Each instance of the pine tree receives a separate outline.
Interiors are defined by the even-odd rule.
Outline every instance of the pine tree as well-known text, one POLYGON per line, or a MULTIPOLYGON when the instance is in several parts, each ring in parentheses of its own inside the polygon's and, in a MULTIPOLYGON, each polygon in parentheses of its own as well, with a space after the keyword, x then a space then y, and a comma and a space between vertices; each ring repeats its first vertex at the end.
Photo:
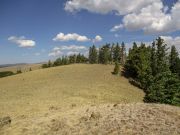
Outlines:
POLYGON ((77 59, 77 57, 74 53, 74 55, 69 56, 69 62, 70 64, 75 63, 76 63, 77 59))
POLYGON ((152 74, 154 77, 157 73, 157 68, 158 64, 157 66, 157 60, 156 49, 156 45, 155 40, 152 44, 151 51, 151 68, 152 74))
POLYGON ((113 59, 115 63, 117 61, 120 62, 121 54, 121 49, 119 45, 119 44, 118 42, 114 49, 113 55, 113 59))
POLYGON ((120 68, 119 67, 119 63, 117 62, 115 62, 115 65, 113 73, 114 74, 116 75, 119 74, 120 68))
POLYGON ((121 59, 121 64, 124 65, 125 63, 126 55, 126 51, 125 44, 126 43, 122 42, 121 47, 121 51, 120 55, 121 53, 120 61, 121 59))
POLYGON ((76 63, 81 63, 82 60, 80 59, 82 58, 80 52, 77 56, 76 63))
POLYGON ((52 67, 52 63, 49 59, 48 63, 48 67, 52 67))
POLYGON ((110 60, 111 55, 110 57, 111 53, 110 52, 110 46, 111 45, 107 44, 105 45, 100 48, 99 49, 99 63, 104 64, 108 64, 110 60))
POLYGON ((180 72, 180 67, 179 60, 180 62, 179 57, 179 55, 174 45, 173 47, 172 45, 170 55, 169 57, 170 69, 172 73, 174 73, 178 74, 179 70, 180 72))
POLYGON ((94 44, 93 46, 89 48, 89 62, 90 64, 94 64, 97 63, 98 59, 98 58, 97 50, 94 44))
POLYGON ((156 43, 157 49, 156 53, 157 59, 157 63, 156 72, 159 73, 169 71, 169 67, 168 60, 167 52, 168 48, 167 50, 167 45, 165 44, 163 39, 160 37, 157 39, 156 38, 156 43))

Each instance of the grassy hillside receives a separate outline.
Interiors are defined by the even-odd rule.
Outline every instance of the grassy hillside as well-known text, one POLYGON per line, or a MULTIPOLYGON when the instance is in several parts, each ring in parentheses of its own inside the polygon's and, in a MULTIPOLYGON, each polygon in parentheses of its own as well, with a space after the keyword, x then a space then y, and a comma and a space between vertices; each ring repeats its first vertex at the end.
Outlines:
POLYGON ((30 67, 33 71, 34 70, 40 69, 42 64, 19 64, 19 65, 4 67, 0 67, 0 72, 7 71, 11 71, 15 73, 17 72, 17 70, 21 69, 22 72, 26 72, 29 71, 30 67))
POLYGON ((129 84, 128 80, 123 77, 118 77, 111 74, 111 71, 113 71, 113 66, 109 65, 108 66, 102 65, 94 65, 78 64, 76 65, 71 65, 52 68, 36 70, 34 71, 25 73, 0 79, 0 108, 2 108, 0 112, 0 116, 9 115, 11 116, 25 114, 31 115, 39 113, 48 110, 52 106, 64 107, 68 107, 73 104, 77 106, 87 104, 115 103, 142 102, 144 94, 141 90, 129 84))
POLYGON ((59 67, 37 70, 3 78, 0 79, 0 134, 10 135, 14 134, 23 135, 33 135, 37 134, 42 135, 57 135, 61 134, 63 135, 72 134, 76 135, 83 134, 106 134, 104 135, 115 134, 129 135, 134 134, 153 134, 157 135, 164 134, 173 134, 175 135, 180 133, 180 120, 180 108, 166 105, 146 104, 142 103, 144 95, 143 91, 131 85, 126 78, 112 75, 111 72, 115 66, 109 65, 95 65, 77 64, 75 65, 61 66, 59 67), (12 124, 7 124, 10 120, 12 124), (2 126, 2 122, 7 125, 2 126))

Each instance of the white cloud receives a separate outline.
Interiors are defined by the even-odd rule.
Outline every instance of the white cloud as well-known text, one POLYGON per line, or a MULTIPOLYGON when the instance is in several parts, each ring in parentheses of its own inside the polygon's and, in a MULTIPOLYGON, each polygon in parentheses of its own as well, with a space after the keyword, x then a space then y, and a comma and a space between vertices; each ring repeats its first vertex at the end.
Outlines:
POLYGON ((64 54, 59 50, 54 50, 47 55, 49 56, 53 56, 54 57, 59 56, 64 54))
POLYGON ((180 1, 177 2, 172 8, 171 12, 168 14, 166 14, 166 7, 164 7, 162 1, 157 1, 141 9, 140 12, 136 13, 133 13, 125 15, 122 21, 124 22, 121 25, 125 28, 132 31, 133 30, 142 30, 147 34, 154 34, 167 32, 171 32, 175 31, 180 30, 180 17, 179 19, 180 13, 180 1))
POLYGON ((71 45, 66 46, 64 45, 65 46, 54 47, 50 53, 49 52, 49 56, 56 56, 54 57, 59 56, 65 55, 68 56, 74 54, 79 54, 77 53, 85 54, 85 52, 89 49, 85 46, 71 45))
POLYGON ((73 12, 82 10, 86 10, 90 12, 96 13, 105 14, 112 12, 113 12, 117 15, 122 15, 122 24, 116 25, 109 31, 114 32, 124 28, 131 31, 137 30, 141 30, 145 32, 143 33, 150 34, 157 34, 167 32, 171 32, 180 30, 180 0, 176 0, 178 1, 171 7, 171 12, 166 12, 168 11, 168 7, 164 5, 163 4, 163 0, 68 0, 65 5, 65 9, 66 11, 73 12))
POLYGON ((8 38, 9 42, 10 40, 11 42, 16 44, 20 47, 31 47, 35 46, 36 42, 35 44, 35 41, 27 39, 23 36, 20 37, 12 36, 8 38))
POLYGON ((117 25, 116 25, 109 31, 114 32, 115 32, 123 28, 123 25, 121 24, 117 25))
POLYGON ((65 35, 64 33, 60 33, 58 34, 57 34, 55 38, 52 39, 55 41, 71 41, 72 40, 80 42, 90 41, 90 39, 89 39, 85 36, 80 35, 76 33, 70 33, 65 35))
POLYGON ((93 43, 97 42, 101 42, 103 39, 101 36, 97 35, 96 36, 93 40, 93 43))
POLYGON ((132 12, 136 12, 137 11, 143 7, 148 5, 154 2, 158 1, 160 0, 68 0, 65 5, 65 10, 71 12, 83 10, 87 10, 87 11, 95 13, 106 14, 112 12, 114 12, 119 15, 124 15, 132 12))
POLYGON ((169 47, 171 47, 173 44, 175 46, 179 53, 180 51, 180 36, 174 37, 174 38, 170 36, 161 36, 161 38, 163 38, 165 42, 168 46, 169 47))
POLYGON ((73 55, 76 54, 76 55, 80 53, 76 51, 69 51, 68 53, 67 51, 67 56, 73 55))
POLYGON ((72 45, 68 46, 63 46, 59 47, 59 49, 64 50, 83 50, 88 49, 84 46, 79 46, 75 45, 72 45))

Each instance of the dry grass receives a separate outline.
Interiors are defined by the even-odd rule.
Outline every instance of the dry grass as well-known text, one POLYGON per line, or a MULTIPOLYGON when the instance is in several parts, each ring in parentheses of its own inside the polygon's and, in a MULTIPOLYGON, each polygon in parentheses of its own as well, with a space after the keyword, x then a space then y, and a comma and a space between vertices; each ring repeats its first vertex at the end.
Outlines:
POLYGON ((10 135, 14 134, 23 135, 180 135, 180 108, 166 105, 151 104, 135 103, 132 104, 105 104, 96 106, 92 106, 88 105, 81 107, 74 107, 67 110, 62 109, 58 108, 47 111, 46 113, 39 116, 29 117, 22 116, 15 119, 13 123, 9 126, 4 127, 0 130, 0 134, 6 134, 10 135))
POLYGON ((12 121, 10 125, 6 125, 0 128, 0 134, 15 135, 13 134, 24 135, 33 135, 37 134, 42 135, 71 134, 120 134, 124 135, 129 134, 180 134, 179 128, 180 109, 176 107, 162 105, 158 105, 138 103, 136 102, 143 102, 144 95, 143 91, 131 85, 126 78, 112 75, 111 72, 115 66, 109 65, 99 65, 78 64, 72 65, 37 70, 3 78, 0 79, 0 119, 9 115, 12 121))
POLYGON ((7 71, 11 71, 15 73, 17 72, 17 70, 21 69, 22 72, 27 72, 31 69, 30 68, 33 70, 35 70, 40 69, 42 64, 22 64, 24 65, 20 65, 7 67, 0 68, 0 72, 7 71))
POLYGON ((23 114, 31 115, 43 112, 48 110, 50 106, 56 106, 65 108, 75 104, 78 106, 89 104, 114 103, 142 102, 144 94, 141 90, 129 84, 128 80, 123 77, 112 76, 111 71, 113 70, 113 66, 109 65, 108 66, 102 65, 95 65, 78 64, 74 65, 70 65, 46 69, 42 69, 17 75, 4 78, 0 79, 0 109, 1 107, 0 116, 8 115, 16 117, 17 116, 23 114))

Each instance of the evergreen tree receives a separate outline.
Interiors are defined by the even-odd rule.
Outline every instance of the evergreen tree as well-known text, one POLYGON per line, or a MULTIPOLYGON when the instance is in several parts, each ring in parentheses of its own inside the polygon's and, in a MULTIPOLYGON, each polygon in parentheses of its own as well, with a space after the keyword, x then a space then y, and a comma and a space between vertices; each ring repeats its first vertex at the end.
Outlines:
POLYGON ((93 46, 89 48, 89 62, 90 64, 94 64, 97 63, 98 59, 98 58, 97 50, 94 44, 93 46))
POLYGON ((48 67, 52 67, 53 65, 51 61, 49 59, 48 63, 48 67))
POLYGON ((43 64, 42 67, 43 68, 48 68, 48 65, 47 64, 43 64))
POLYGON ((180 80, 173 74, 169 71, 165 72, 163 72, 156 75, 154 79, 154 83, 151 84, 148 88, 147 93, 146 91, 145 101, 148 102, 154 102, 170 104, 176 105, 180 106, 180 80))
POLYGON ((117 62, 115 62, 115 65, 113 73, 114 74, 116 75, 119 74, 120 68, 119 67, 119 63, 117 62))
POLYGON ((152 44, 151 51, 151 61, 150 59, 151 63, 151 71, 153 76, 155 76, 157 73, 157 68, 158 64, 157 66, 157 60, 156 49, 156 45, 155 40, 152 44))
POLYGON ((121 47, 121 54, 120 52, 121 56, 120 55, 121 64, 124 65, 125 64, 126 54, 126 50, 124 42, 122 42, 121 47))
POLYGON ((17 71, 17 75, 18 74, 22 73, 21 69, 18 69, 17 71))
POLYGON ((118 42, 114 49, 113 56, 114 63, 115 62, 120 62, 121 56, 121 49, 119 45, 119 44, 118 42))
POLYGON ((175 73, 179 75, 180 71, 179 73, 180 69, 180 62, 179 55, 174 45, 173 47, 172 45, 170 55, 169 57, 170 69, 172 73, 175 73))
POLYGON ((104 64, 108 64, 110 59, 110 46, 111 45, 107 44, 103 46, 99 49, 99 63, 104 64))
POLYGON ((70 64, 78 62, 77 61, 77 57, 74 53, 74 55, 69 56, 69 62, 70 64))
POLYGON ((156 72, 159 73, 169 71, 169 67, 168 60, 167 52, 168 48, 167 50, 167 45, 165 44, 163 39, 160 37, 157 39, 156 40, 156 44, 157 48, 156 55, 157 59, 157 63, 156 72))
POLYGON ((61 58, 57 58, 53 65, 55 66, 59 66, 62 65, 62 59, 61 58))
POLYGON ((82 59, 81 61, 82 57, 80 53, 77 55, 77 58, 76 63, 81 63, 82 61, 82 59))

